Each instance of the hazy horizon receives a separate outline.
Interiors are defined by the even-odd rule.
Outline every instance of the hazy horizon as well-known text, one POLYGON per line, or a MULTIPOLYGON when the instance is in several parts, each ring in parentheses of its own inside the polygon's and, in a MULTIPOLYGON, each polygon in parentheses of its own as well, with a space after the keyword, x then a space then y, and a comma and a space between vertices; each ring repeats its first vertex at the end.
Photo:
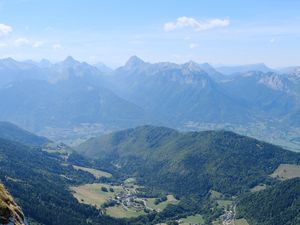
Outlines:
POLYGON ((185 225, 300 225, 300 119, 300 0, 254 0, 250 1, 222 0, 153 0, 149 1, 133 0, 0 0, 0 225, 185 225))
POLYGON ((89 1, 84 4, 80 1, 44 1, 40 2, 36 0, 0 0, 0 58, 12 57, 19 60, 48 58, 52 61, 61 60, 70 55, 77 59, 91 63, 101 62, 113 68, 122 65, 131 55, 136 55, 149 62, 171 61, 177 63, 182 63, 192 60, 198 62, 207 62, 213 65, 237 65, 263 63, 274 68, 300 65, 300 59, 296 56, 300 50, 300 46, 298 42, 300 35, 298 10, 300 6, 300 2, 291 0, 285 1, 256 1, 246 2, 228 1, 224 2, 212 1, 172 1, 172 3, 155 1, 150 3, 134 1, 127 2, 119 1, 89 1))
POLYGON ((269 68, 274 69, 282 69, 295 67, 299 67, 300 65, 289 65, 281 67, 276 67, 270 66, 267 64, 263 62, 259 62, 246 64, 215 64, 207 62, 201 62, 193 60, 189 60, 181 62, 169 61, 148 61, 136 55, 129 56, 125 61, 117 65, 111 66, 103 62, 104 60, 99 59, 99 61, 94 62, 90 62, 87 60, 82 59, 82 60, 76 58, 71 55, 69 55, 64 58, 60 59, 49 59, 45 57, 38 59, 26 58, 28 59, 19 59, 12 57, 8 57, 0 58, 0 62, 2 60, 8 59, 12 59, 18 62, 31 63, 29 62, 39 63, 45 60, 49 61, 52 65, 53 64, 59 63, 64 61, 68 58, 70 57, 76 61, 80 62, 81 63, 87 63, 91 65, 95 65, 102 64, 102 65, 114 70, 125 65, 132 57, 136 57, 140 59, 146 63, 154 64, 159 63, 172 63, 176 64, 181 65, 191 62, 194 62, 198 64, 208 64, 215 68, 224 67, 231 67, 246 66, 263 65, 269 68))

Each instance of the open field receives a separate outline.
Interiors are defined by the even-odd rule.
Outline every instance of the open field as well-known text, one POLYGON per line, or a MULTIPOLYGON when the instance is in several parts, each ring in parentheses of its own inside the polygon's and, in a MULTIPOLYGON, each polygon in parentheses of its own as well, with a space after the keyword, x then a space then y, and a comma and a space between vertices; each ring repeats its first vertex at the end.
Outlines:
POLYGON ((147 208, 148 207, 152 209, 159 211, 163 211, 167 206, 169 204, 178 204, 179 201, 172 195, 168 195, 167 198, 167 200, 156 205, 154 202, 155 202, 156 198, 150 198, 146 199, 147 208))
POLYGON ((105 192, 101 190, 101 187, 105 187, 107 188, 112 187, 116 191, 121 191, 121 187, 119 186, 112 186, 105 184, 97 183, 93 183, 95 184, 86 184, 81 186, 73 187, 69 188, 73 191, 73 196, 80 202, 86 204, 92 205, 97 207, 98 208, 110 198, 114 198, 114 193, 110 192, 105 192))
POLYGON ((180 224, 184 225, 195 224, 201 225, 205 223, 204 222, 203 217, 199 214, 195 214, 197 215, 189 216, 185 218, 180 219, 180 224))
POLYGON ((73 165, 73 168, 77 170, 81 170, 87 172, 91 174, 97 179, 101 177, 105 177, 109 178, 112 177, 112 174, 111 174, 107 172, 95 169, 84 167, 73 165))
POLYGON ((213 221, 212 224, 215 225, 222 225, 222 222, 218 220, 219 221, 213 221))
POLYGON ((222 208, 226 208, 228 206, 232 205, 233 201, 229 200, 217 200, 218 206, 218 207, 222 208))
POLYGON ((106 214, 112 217, 119 218, 128 218, 137 217, 141 215, 145 215, 146 213, 142 210, 137 210, 134 208, 128 207, 130 208, 124 208, 124 207, 120 205, 118 206, 110 207, 106 209, 106 214))
POLYGON ((136 179, 134 178, 129 178, 125 180, 124 183, 125 184, 132 184, 136 183, 136 179))
POLYGON ((222 198, 222 193, 212 190, 210 192, 211 195, 210 196, 211 199, 218 199, 222 198))
POLYGON ((179 201, 172 195, 168 195, 166 201, 161 203, 157 205, 154 204, 155 198, 138 198, 136 195, 136 189, 140 186, 129 184, 120 186, 116 186, 107 184, 99 183, 92 184, 87 184, 75 187, 71 187, 72 193, 73 195, 80 203, 87 204, 97 207, 98 209, 102 208, 106 213, 108 215, 118 218, 126 218, 135 217, 147 214, 144 211, 145 208, 161 211, 166 208, 167 204, 177 204, 179 201), (103 204, 112 200, 116 201, 116 205, 109 207, 104 208, 103 204), (104 191, 101 189, 106 187, 107 191, 104 191), (109 190, 113 187, 113 192, 109 190))
POLYGON ((252 192, 256 192, 261 191, 266 189, 268 187, 264 184, 260 184, 252 188, 251 189, 250 191, 252 192))
POLYGON ((282 180, 292 179, 293 178, 300 177, 300 165, 285 164, 281 164, 270 176, 274 178, 276 178, 282 180))
MULTIPOLYGON (((249 223, 244 219, 237 219, 236 221, 235 219, 233 223, 233 221, 229 224, 226 225, 249 225, 249 223)), ((218 220, 219 221, 213 221, 212 225, 213 224, 214 225, 222 225, 222 222, 218 220)))
POLYGON ((135 217, 146 214, 144 211, 144 204, 138 204, 134 203, 135 200, 139 200, 135 196, 137 185, 130 185, 118 186, 100 183, 95 183, 93 184, 87 184, 75 187, 71 187, 72 192, 74 197, 81 203, 92 205, 100 209, 102 205, 110 200, 118 201, 118 205, 112 206, 114 207, 109 207, 104 209, 107 215, 118 218, 126 218, 135 217), (102 188, 106 188, 108 190, 103 192, 102 188), (111 188, 113 188, 113 192, 110 191, 111 188), (136 199, 132 201, 131 203, 131 199, 136 199))
POLYGON ((249 225, 247 221, 244 219, 238 219, 234 221, 235 225, 249 225))

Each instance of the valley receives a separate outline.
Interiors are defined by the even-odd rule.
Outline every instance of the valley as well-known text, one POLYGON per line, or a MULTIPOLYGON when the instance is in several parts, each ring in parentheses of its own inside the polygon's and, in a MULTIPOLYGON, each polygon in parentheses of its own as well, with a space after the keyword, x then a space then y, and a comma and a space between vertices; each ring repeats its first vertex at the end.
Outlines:
POLYGON ((245 1, 189 0, 185 1, 133 0, 72 1, 50 0, 0 0, 0 225, 300 225, 300 41, 300 0, 257 0, 245 1))
POLYGON ((182 126, 181 129, 189 131, 190 130, 198 131, 213 130, 228 130, 244 135, 251 137, 281 146, 284 148, 289 149, 293 151, 300 152, 300 144, 299 140, 300 134, 300 129, 297 127, 287 127, 283 125, 279 125, 279 121, 267 122, 258 122, 248 123, 244 125, 240 124, 223 123, 206 123, 189 121, 182 126))
POLYGON ((138 191, 141 187, 133 183, 126 181, 120 184, 104 183, 97 183, 87 184, 70 188, 73 195, 80 203, 87 204, 94 206, 100 210, 105 214, 113 217, 120 218, 130 218, 137 217, 141 215, 145 215, 152 212, 161 212, 166 208, 168 204, 178 204, 178 200, 174 198, 174 196, 169 194, 160 198, 155 198, 143 197, 141 191, 138 191))
POLYGON ((0 161, 9 156, 11 164, 7 164, 1 168, 0 178, 12 193, 18 199, 29 221, 37 221, 42 224, 53 224, 40 216, 33 205, 26 202, 30 200, 40 206, 40 210, 48 212, 48 204, 41 199, 35 197, 37 190, 56 207, 62 207, 62 200, 64 205, 60 212, 65 218, 65 224, 81 223, 85 225, 84 219, 88 213, 90 221, 103 221, 107 224, 167 224, 173 222, 184 224, 192 223, 201 225, 205 224, 226 225, 235 224, 248 225, 254 219, 248 213, 247 203, 249 196, 267 192, 284 182, 293 181, 299 177, 300 159, 299 154, 248 137, 225 131, 182 132, 165 127, 145 126, 119 131, 87 140, 74 149, 63 143, 56 143, 51 141, 39 142, 44 139, 14 127, 2 124, 15 138, 24 137, 35 142, 24 145, 2 140, 4 145, 0 145, 0 161), (24 186, 29 181, 31 188, 24 186), (30 180, 33 175, 39 179, 30 180), (22 166, 14 167, 15 163, 22 166), (32 175, 31 167, 35 168, 32 175), (7 151, 5 146, 11 146, 7 151), (32 143, 38 144, 31 147, 32 143), (73 208, 79 210, 75 212, 73 208))
POLYGON ((3 80, 0 79, 0 99, 3 103, 3 109, 0 105, 0 120, 10 121, 26 129, 57 142, 61 142, 74 147, 90 138, 122 129, 149 124, 166 126, 184 131, 191 130, 196 131, 222 129, 228 130, 282 146, 293 151, 300 151, 298 118, 300 106, 299 98, 300 94, 298 74, 293 71, 298 69, 280 70, 268 69, 260 64, 233 68, 239 71, 232 75, 224 74, 212 65, 190 61, 186 63, 178 64, 169 62, 151 63, 143 60, 136 56, 131 56, 124 65, 113 70, 105 71, 85 62, 81 62, 71 57, 55 63, 48 62, 46 67, 38 62, 36 64, 9 59, 0 60, 0 75, 3 74, 3 80), (17 75, 4 79, 6 73, 17 75))

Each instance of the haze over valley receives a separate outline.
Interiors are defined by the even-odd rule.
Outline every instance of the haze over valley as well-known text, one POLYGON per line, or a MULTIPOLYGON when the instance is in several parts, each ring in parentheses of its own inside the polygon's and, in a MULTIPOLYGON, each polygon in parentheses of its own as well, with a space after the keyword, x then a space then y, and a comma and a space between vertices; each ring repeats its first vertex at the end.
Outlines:
POLYGON ((299 97, 300 96, 298 67, 279 70, 272 69, 262 65, 252 65, 232 67, 232 74, 222 74, 218 69, 206 63, 199 63, 191 61, 183 64, 177 64, 168 62, 156 63, 149 63, 144 61, 136 56, 132 56, 124 65, 114 70, 102 69, 84 62, 80 62, 69 56, 63 61, 56 63, 44 60, 37 62, 30 61, 20 62, 10 58, 1 60, 0 98, 3 103, 0 115, 1 120, 12 122, 20 126, 42 135, 58 141, 65 141, 69 144, 77 143, 92 136, 117 130, 147 124, 161 125, 183 130, 196 130, 227 129, 274 143, 293 150, 299 150, 298 112, 300 108, 299 97), (5 74, 13 74, 7 78, 5 74))
POLYGON ((300 225, 300 57, 299 2, 291 0, 283 1, 192 1, 118 1, 76 1, 0 0, 0 225, 300 225))

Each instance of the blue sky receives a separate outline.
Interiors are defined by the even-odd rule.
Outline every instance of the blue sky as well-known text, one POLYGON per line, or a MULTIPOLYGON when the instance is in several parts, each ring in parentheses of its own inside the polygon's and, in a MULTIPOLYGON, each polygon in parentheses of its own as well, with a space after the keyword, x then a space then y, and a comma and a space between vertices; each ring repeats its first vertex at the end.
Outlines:
POLYGON ((181 63, 191 60, 201 63, 206 62, 213 64, 246 64, 263 62, 270 66, 277 67, 300 65, 300 1, 292 0, 273 0, 247 1, 221 0, 217 1, 185 0, 111 0, 107 1, 93 0, 0 0, 0 58, 11 57, 21 60, 28 59, 38 60, 43 58, 47 58, 53 61, 58 61, 70 55, 77 59, 91 63, 102 62, 110 66, 117 66, 122 64, 132 55, 137 55, 145 60, 150 62, 169 61, 181 63))

